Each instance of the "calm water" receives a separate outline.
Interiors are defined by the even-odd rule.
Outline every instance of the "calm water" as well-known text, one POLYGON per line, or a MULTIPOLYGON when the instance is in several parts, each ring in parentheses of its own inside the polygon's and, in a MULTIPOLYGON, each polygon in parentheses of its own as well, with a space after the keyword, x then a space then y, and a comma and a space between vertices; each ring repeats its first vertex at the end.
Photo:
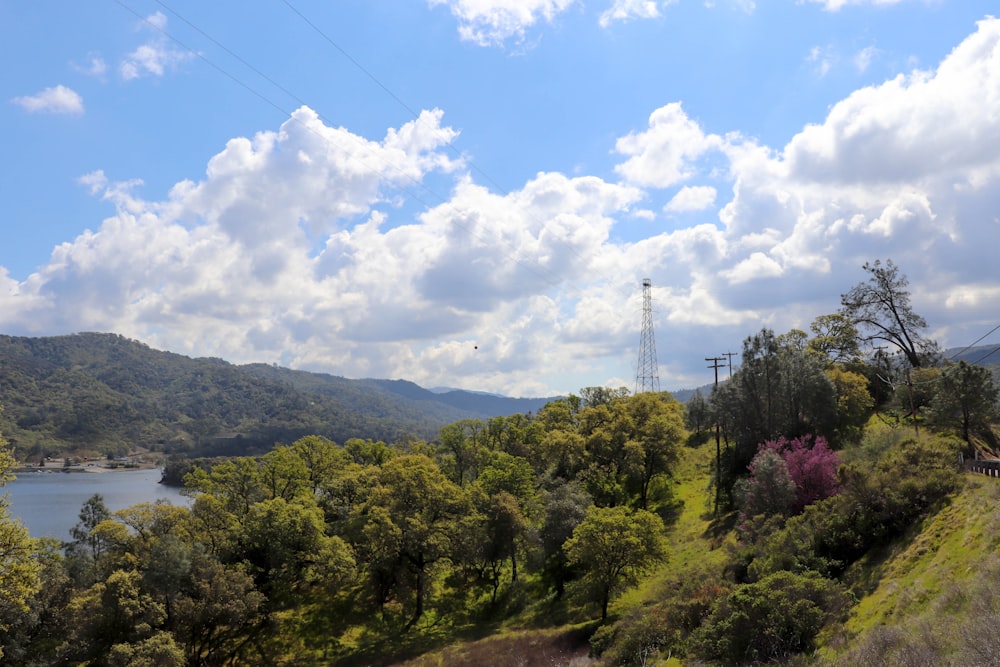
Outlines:
POLYGON ((7 492, 12 516, 21 520, 34 537, 46 536, 64 540, 70 540, 70 529, 78 523, 81 505, 95 493, 101 493, 108 510, 114 511, 139 503, 165 499, 176 505, 188 503, 189 499, 180 495, 178 489, 158 484, 162 473, 158 469, 88 473, 38 472, 20 473, 14 481, 8 483, 0 492, 7 492))

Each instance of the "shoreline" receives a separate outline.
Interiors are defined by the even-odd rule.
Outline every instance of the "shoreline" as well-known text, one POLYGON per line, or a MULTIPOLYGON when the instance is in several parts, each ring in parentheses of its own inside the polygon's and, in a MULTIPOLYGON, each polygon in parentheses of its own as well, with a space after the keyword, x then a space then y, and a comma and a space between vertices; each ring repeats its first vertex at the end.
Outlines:
POLYGON ((13 468, 12 472, 16 475, 35 473, 86 473, 101 474, 118 472, 156 469, 160 468, 161 464, 146 462, 139 463, 115 464, 110 465, 101 463, 75 464, 67 466, 63 464, 56 464, 39 466, 33 465, 19 465, 13 468))

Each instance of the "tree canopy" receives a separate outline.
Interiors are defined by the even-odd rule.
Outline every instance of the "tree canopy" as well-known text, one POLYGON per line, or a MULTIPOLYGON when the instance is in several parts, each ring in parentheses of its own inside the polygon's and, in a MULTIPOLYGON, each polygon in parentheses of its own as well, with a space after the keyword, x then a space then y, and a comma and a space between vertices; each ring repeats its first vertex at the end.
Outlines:
POLYGON ((891 260, 870 262, 866 262, 863 267, 869 275, 867 281, 859 283, 841 296, 841 314, 857 327, 861 335, 861 340, 872 347, 883 341, 903 354, 911 367, 918 368, 926 364, 929 356, 936 351, 936 344, 931 340, 923 337, 922 332, 927 326, 926 320, 912 309, 910 294, 907 290, 908 280, 891 260))

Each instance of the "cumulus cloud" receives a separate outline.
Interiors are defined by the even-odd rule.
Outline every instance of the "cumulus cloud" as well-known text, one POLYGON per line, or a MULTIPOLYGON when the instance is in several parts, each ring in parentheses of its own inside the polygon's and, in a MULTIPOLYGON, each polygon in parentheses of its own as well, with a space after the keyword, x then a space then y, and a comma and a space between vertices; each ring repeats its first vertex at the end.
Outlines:
POLYGON ((84 106, 82 97, 75 91, 61 84, 56 86, 45 88, 37 94, 13 98, 11 102, 21 107, 30 113, 45 113, 75 115, 84 114, 84 106))
MULTIPOLYGON (((726 276, 736 283, 773 287, 768 281, 779 269, 797 278, 800 292, 820 289, 820 281, 835 280, 846 287, 857 281, 840 277, 871 258, 893 257, 910 275, 917 303, 942 319, 950 318, 948 302, 932 298, 933 284, 947 274, 957 285, 981 281, 983 268, 992 262, 981 241, 997 234, 992 214, 983 214, 999 204, 996 186, 1000 171, 1000 120, 991 111, 1000 101, 1000 23, 995 19, 980 21, 977 31, 954 49, 934 71, 919 71, 856 91, 834 106, 822 123, 805 127, 779 154, 742 147, 730 149, 736 178, 733 200, 726 205, 721 216, 730 231, 748 240, 753 217, 767 221, 775 235, 754 251, 765 253, 742 258, 726 276)), ((976 289, 975 294, 990 295, 989 290, 976 289)))
POLYGON ((707 209, 714 205, 717 193, 716 188, 709 186, 685 186, 665 205, 664 210, 670 212, 678 212, 699 211, 707 209))
POLYGON ((154 30, 156 34, 152 36, 150 40, 139 46, 127 55, 119 65, 120 76, 127 81, 149 76, 161 77, 195 55, 190 52, 173 46, 166 34, 167 20, 166 16, 160 12, 156 12, 144 20, 142 27, 154 30))
POLYGON ((550 22, 558 15, 567 10, 577 0, 428 0, 430 6, 446 5, 459 23, 459 33, 462 39, 483 46, 500 46, 510 39, 521 43, 525 38, 527 30, 542 20, 550 22))
POLYGON ((167 196, 143 200, 139 181, 116 182, 99 170, 81 177, 80 185, 115 206, 115 213, 93 230, 55 248, 48 263, 20 283, 0 270, 0 323, 8 332, 47 333, 86 329, 116 331, 161 348, 237 361, 265 361, 358 377, 404 377, 427 385, 450 384, 530 396, 579 389, 597 378, 620 379, 638 343, 641 280, 652 279, 657 333, 664 387, 694 386, 704 382, 703 357, 733 350, 759 327, 806 328, 813 317, 836 310, 840 295, 862 279, 864 261, 891 257, 910 278, 914 305, 947 344, 966 344, 994 325, 1000 306, 1000 282, 992 270, 1000 204, 1000 85, 1000 20, 986 19, 937 66, 854 91, 780 147, 770 147, 722 128, 704 129, 676 102, 652 111, 647 126, 624 135, 612 147, 623 158, 615 180, 542 172, 506 194, 483 187, 447 149, 456 136, 436 109, 375 139, 327 125, 305 106, 278 128, 234 139, 207 162, 204 177, 176 184, 167 196), (682 216, 650 221, 648 201, 667 188, 678 188, 665 209, 700 218, 693 226, 669 228, 682 216), (450 191, 415 212, 405 203, 430 174, 451 181, 450 191), (624 241, 615 226, 640 218, 650 231, 642 240, 624 241), (712 159, 716 186, 697 185, 712 159))
POLYGON ((637 185, 664 188, 686 180, 696 173, 696 160, 710 150, 722 148, 724 142, 722 137, 705 133, 697 123, 686 115, 680 103, 674 102, 655 110, 650 116, 648 129, 642 132, 633 132, 618 140, 615 147, 617 153, 629 157, 626 161, 615 168, 616 172, 629 182, 637 185))

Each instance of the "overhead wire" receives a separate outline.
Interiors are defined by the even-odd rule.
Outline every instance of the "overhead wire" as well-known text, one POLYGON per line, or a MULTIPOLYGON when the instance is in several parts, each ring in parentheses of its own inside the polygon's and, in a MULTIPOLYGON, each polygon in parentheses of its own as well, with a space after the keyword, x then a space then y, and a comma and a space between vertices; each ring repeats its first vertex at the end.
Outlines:
MULTIPOLYGON (((415 119, 419 121, 420 114, 355 58, 336 41, 298 9, 288 0, 281 0, 284 4, 320 36, 340 53, 361 72, 393 99, 415 119)), ((487 173, 472 162, 469 167, 485 179, 501 193, 506 196, 510 193, 487 173)), ((457 148, 448 142, 447 147, 457 155, 461 155, 457 148)))
MULTIPOLYGON (((249 84, 237 77, 160 26, 152 22, 122 0, 114 0, 118 5, 202 61, 282 114, 285 118, 296 120, 292 113, 249 84)), ((158 4, 266 81, 280 90, 301 105, 310 106, 305 101, 220 42, 161 0, 155 0, 158 4)), ((512 252, 503 252, 508 259, 533 273, 554 288, 559 284, 550 271, 540 264, 526 261, 512 252)), ((405 173, 394 165, 390 166, 404 179, 423 190, 437 200, 438 205, 444 205, 459 213, 469 213, 465 209, 458 207, 424 183, 405 173)), ((473 235, 486 244, 492 242, 471 226, 465 223, 460 215, 451 218, 451 222, 473 235)), ((373 173, 385 176, 385 171, 368 163, 341 144, 349 157, 358 158, 361 163, 373 173)), ((428 208, 432 207, 431 203, 409 189, 398 186, 420 204, 428 208)), ((314 129, 300 122, 301 126, 324 141, 331 141, 330 137, 322 136, 314 129)), ((314 109, 318 117, 328 125, 334 124, 320 112, 314 109)), ((415 113, 389 90, 380 84, 384 89, 412 113, 415 113)), ((345 52, 350 61, 367 73, 365 69, 345 52)))
MULTIPOLYGON (((421 122, 420 114, 368 69, 327 33, 288 0, 281 0, 285 5, 321 37, 340 53, 351 63, 411 115, 417 122, 421 122)), ((509 196, 510 192, 499 183, 493 177, 474 162, 469 162, 469 167, 491 185, 503 196, 509 196)), ((567 237, 554 234, 555 238, 563 243, 564 247, 582 261, 589 262, 594 256, 586 257, 579 253, 568 241, 567 237)), ((459 157, 463 157, 460 151, 450 142, 446 142, 446 148, 459 157)), ((531 211, 525 209, 525 215, 541 226, 543 222, 533 215, 531 211)), ((440 132, 440 128, 433 128, 435 132, 440 132)))
POLYGON ((957 357, 973 347, 993 333, 998 330, 1000 330, 1000 324, 999 324, 972 343, 963 348, 948 358, 953 361, 957 357))

